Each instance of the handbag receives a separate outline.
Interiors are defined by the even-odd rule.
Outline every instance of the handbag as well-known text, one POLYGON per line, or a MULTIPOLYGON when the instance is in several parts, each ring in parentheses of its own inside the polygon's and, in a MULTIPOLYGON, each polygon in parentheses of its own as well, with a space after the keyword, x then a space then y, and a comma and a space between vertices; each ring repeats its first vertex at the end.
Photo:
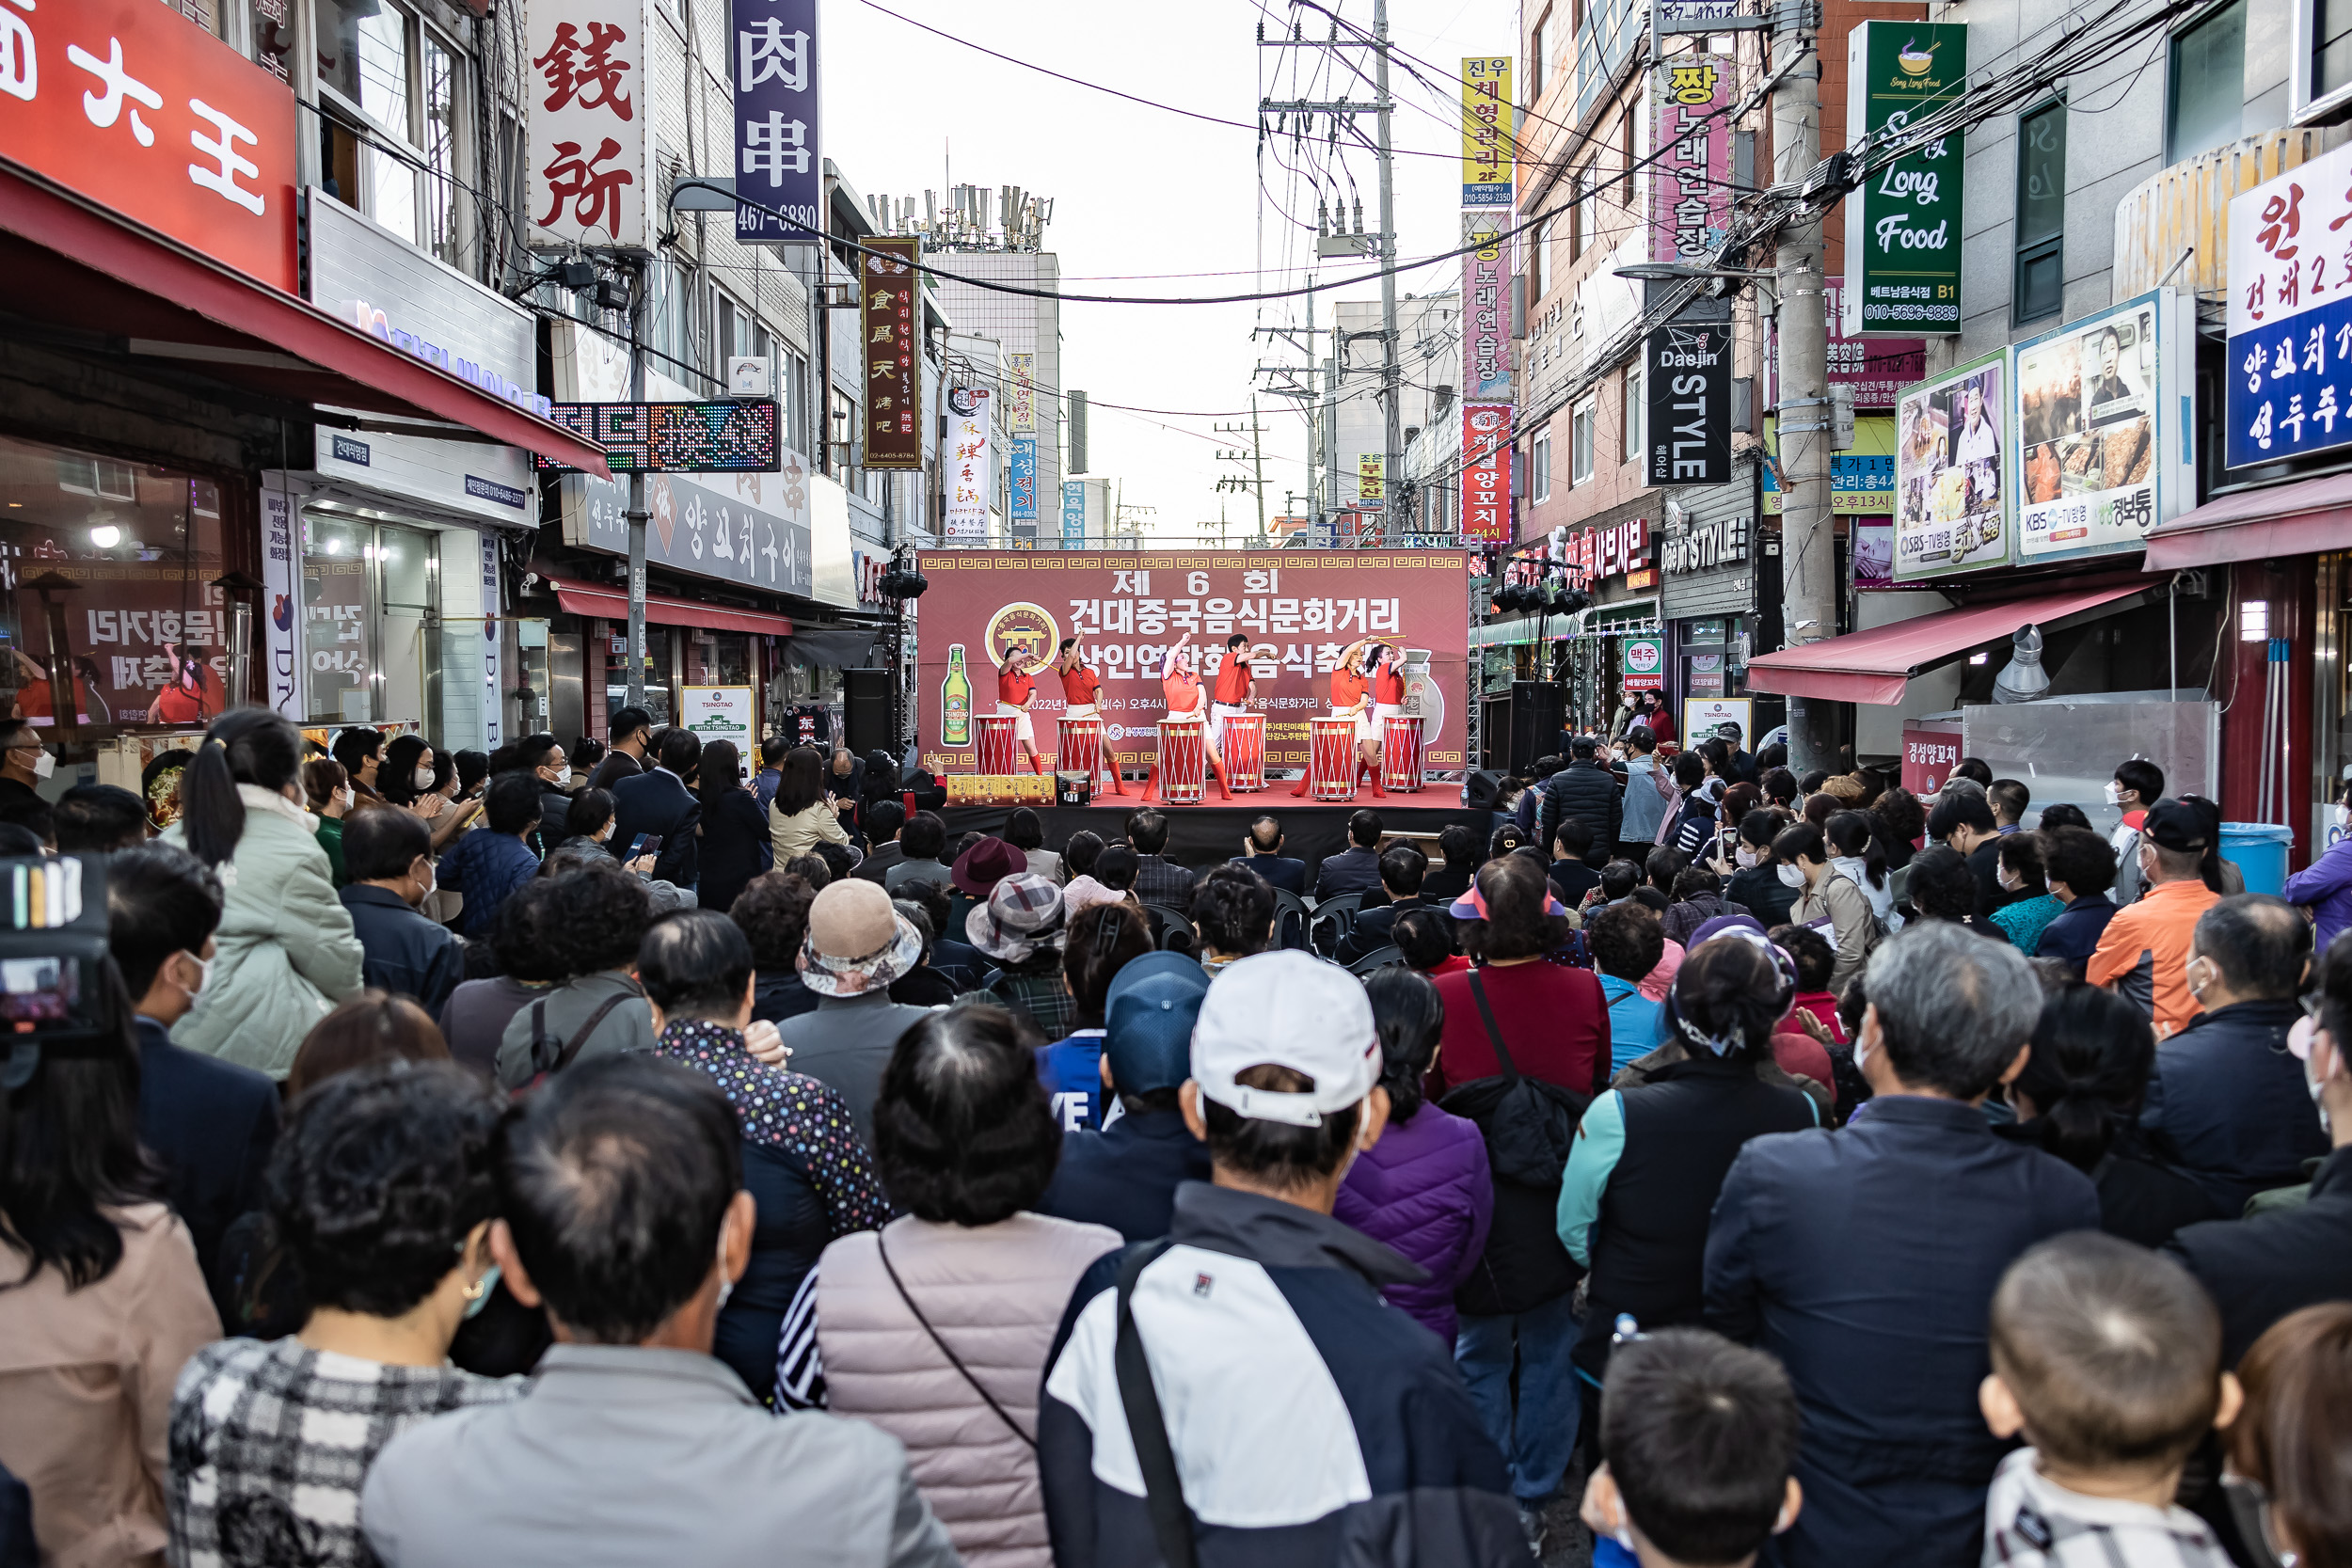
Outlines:
POLYGON ((633 984, 629 989, 607 998, 593 1010, 583 1024, 563 1045, 549 1065, 541 1068, 537 1066, 544 1058, 543 1046, 554 1044, 553 1037, 546 1033, 544 1016, 547 1003, 544 997, 532 1004, 532 1059, 535 1069, 532 1078, 516 1093, 519 1096, 538 1087, 548 1076, 569 1066, 599 1025, 620 1004, 643 994, 633 984))
POLYGON ((1486 1146, 1492 1171, 1497 1176, 1537 1189, 1560 1183, 1583 1110, 1607 1086, 1610 1054, 1604 1044, 1597 1052, 1592 1095, 1582 1095, 1562 1085, 1522 1076, 1517 1069, 1493 1014, 1480 974, 1473 970, 1469 983, 1502 1073, 1451 1088, 1439 1101, 1439 1108, 1477 1124, 1486 1146))

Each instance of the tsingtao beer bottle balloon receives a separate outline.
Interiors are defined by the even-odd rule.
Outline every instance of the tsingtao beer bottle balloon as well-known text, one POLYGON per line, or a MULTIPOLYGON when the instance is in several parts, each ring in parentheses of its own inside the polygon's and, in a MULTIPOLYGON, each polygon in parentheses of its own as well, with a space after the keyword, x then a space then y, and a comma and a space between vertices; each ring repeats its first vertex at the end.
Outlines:
POLYGON ((960 747, 971 744, 972 690, 965 665, 965 647, 961 642, 949 646, 948 673, 943 683, 941 697, 942 724, 941 744, 951 747, 960 747))

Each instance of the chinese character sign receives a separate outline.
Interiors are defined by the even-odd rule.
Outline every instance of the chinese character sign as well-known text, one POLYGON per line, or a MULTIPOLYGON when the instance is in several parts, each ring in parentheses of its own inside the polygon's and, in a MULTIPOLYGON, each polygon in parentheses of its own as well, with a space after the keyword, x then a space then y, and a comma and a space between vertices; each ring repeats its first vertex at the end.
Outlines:
POLYGON ((646 40, 650 25, 647 0, 541 0, 526 8, 525 90, 530 119, 526 166, 529 244, 551 247, 580 245, 647 249, 650 245, 648 208, 654 198, 648 154, 650 144, 646 40))
POLYGON ((2233 467, 2269 463, 2352 444, 2352 288, 2344 270, 2352 261, 2352 146, 2314 159, 2232 198, 2229 211, 2229 295, 2227 305, 2227 434, 2225 464, 2233 467))
POLYGON ((1466 540, 1496 542, 1508 541, 1512 534, 1510 482, 1512 406, 1507 404, 1473 404, 1463 406, 1463 466, 1460 477, 1460 532, 1466 540))
POLYGON ((1730 166, 1731 116, 1736 85, 1733 60, 1725 56, 1678 54, 1668 57, 1655 71, 1651 110, 1654 163, 1650 181, 1650 260, 1659 262, 1702 263, 1708 260, 1728 229, 1731 202, 1730 166))
MULTIPOLYGON (((1222 660, 1228 637, 1244 635, 1255 682, 1248 708, 1264 716, 1266 764, 1295 769, 1307 764, 1309 720, 1328 712, 1330 674, 1342 652, 1360 638, 1389 643, 1401 654, 1406 713, 1422 719, 1426 767, 1456 774, 1464 766, 1469 552, 1446 548, 1097 552, 1093 551, 934 550, 921 553, 918 568, 930 579, 917 626, 917 723, 925 765, 937 771, 973 769, 977 748, 943 726, 944 709, 983 685, 1009 645, 1050 660, 1062 639, 1075 637, 1101 683, 1098 700, 1105 748, 1123 764, 1151 763, 1167 702, 1158 676, 1168 648, 1188 635, 1206 679, 1222 660)), ((1041 752, 1053 749, 1065 701, 1061 681, 1050 676, 1039 682, 1032 709, 1041 752)))
POLYGON ((865 376, 863 467, 875 469, 919 469, 922 466, 922 377, 917 264, 919 238, 908 237, 873 237, 864 243, 869 252, 857 258, 862 274, 861 325, 865 376))
MULTIPOLYGON (((1883 332, 1956 334, 1960 329, 1963 136, 1958 133, 1936 139, 1880 171, 1844 199, 1847 218, 1843 326, 1848 337, 1883 332)), ((1859 24, 1849 35, 1848 132, 1851 144, 1893 133, 1950 104, 1966 86, 1968 24, 1875 21, 1859 24)))
POLYGON ((956 388, 948 393, 947 450, 942 455, 943 480, 947 491, 945 534, 950 540, 983 542, 990 536, 993 478, 992 440, 992 391, 984 388, 956 388))
POLYGON ((1037 428, 1034 382, 1036 355, 1032 353, 1011 353, 1007 355, 1010 382, 1009 388, 1009 429, 1015 436, 1035 434, 1037 428))
POLYGON ((28 0, 0 2, 0 155, 287 293, 296 293, 295 105, 287 86, 167 6, 150 0, 57 0, 38 8, 28 0))
POLYGON ((823 160, 819 150, 818 8, 816 0, 732 0, 731 20, 736 189, 740 201, 736 214, 736 238, 746 243, 806 244, 823 226, 823 160))
POLYGON ((1514 398, 1510 354, 1510 283, 1513 263, 1512 212, 1506 209, 1465 212, 1462 215, 1462 244, 1478 246, 1463 256, 1464 335, 1464 402, 1509 402, 1514 398))
POLYGON ((2145 294, 2019 345, 2015 351, 2018 422, 2010 482, 2019 499, 2018 553, 2022 564, 2141 549, 2149 529, 2171 516, 2194 484, 2183 457, 2183 433, 2193 426, 2193 374, 2189 360, 2195 327, 2190 295, 2168 290, 2145 294))
POLYGON ((1462 206, 1466 208, 1510 208, 1513 203, 1515 130, 1512 93, 1512 58, 1509 55, 1461 58, 1462 148, 1461 152, 1462 206))
POLYGON ((2010 501, 2007 474, 2010 353, 2005 348, 1913 388, 1899 404, 1897 421, 1894 578, 1904 581, 2011 563, 2010 501))
POLYGON ((1009 515, 1013 521, 1035 523, 1038 518, 1038 443, 1035 435, 1010 436, 1009 459, 1009 515))

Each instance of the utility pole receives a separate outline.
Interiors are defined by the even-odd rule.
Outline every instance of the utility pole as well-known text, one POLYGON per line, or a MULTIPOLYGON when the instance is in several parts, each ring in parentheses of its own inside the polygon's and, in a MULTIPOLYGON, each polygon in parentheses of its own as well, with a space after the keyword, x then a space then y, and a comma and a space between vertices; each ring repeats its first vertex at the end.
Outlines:
MULTIPOLYGON (((1819 211, 1805 205, 1781 231, 1774 262, 1779 332, 1777 420, 1780 470, 1784 646, 1795 647, 1835 635, 1837 589, 1831 503, 1832 408, 1829 397, 1821 220, 1819 211)), ((1809 48, 1817 13, 1810 0, 1785 0, 1775 11, 1774 65, 1778 81, 1772 93, 1774 184, 1794 187, 1820 163, 1820 70, 1818 52, 1809 48)), ((1791 770, 1834 769, 1838 759, 1838 713, 1833 703, 1787 698, 1791 770)))
MULTIPOLYGON (((648 505, 644 474, 641 471, 628 475, 629 498, 625 515, 628 525, 627 671, 626 685, 627 705, 642 708, 644 701, 644 670, 646 659, 646 596, 648 505)), ((642 403, 645 400, 646 309, 650 267, 638 266, 631 299, 631 345, 629 368, 629 394, 632 402, 642 403)))
POLYGON ((1402 468, 1400 340, 1396 305, 1395 266, 1398 257, 1393 210, 1392 102, 1388 82, 1390 58, 1387 0, 1375 0, 1374 25, 1375 41, 1381 275, 1384 436, 1382 538, 1391 546, 1399 540, 1397 496, 1402 468))
POLYGON ((1216 487, 1218 492, 1254 490, 1257 500, 1258 518, 1257 544, 1263 547, 1266 539, 1265 484, 1263 470, 1263 427, 1259 420, 1257 398, 1253 392, 1249 425, 1215 425, 1212 430, 1218 435, 1248 435, 1250 439, 1249 451, 1218 451, 1217 460, 1246 465, 1254 471, 1254 479, 1236 475, 1220 478, 1216 487))

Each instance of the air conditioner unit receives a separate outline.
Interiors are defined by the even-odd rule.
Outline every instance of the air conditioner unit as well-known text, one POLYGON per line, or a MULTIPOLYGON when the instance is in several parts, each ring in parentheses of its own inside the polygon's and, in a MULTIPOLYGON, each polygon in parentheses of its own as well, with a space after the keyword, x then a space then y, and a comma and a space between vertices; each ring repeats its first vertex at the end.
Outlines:
POLYGON ((773 375, 771 358, 763 356, 738 356, 727 358, 727 388, 730 395, 740 397, 766 397, 773 395, 773 375))

